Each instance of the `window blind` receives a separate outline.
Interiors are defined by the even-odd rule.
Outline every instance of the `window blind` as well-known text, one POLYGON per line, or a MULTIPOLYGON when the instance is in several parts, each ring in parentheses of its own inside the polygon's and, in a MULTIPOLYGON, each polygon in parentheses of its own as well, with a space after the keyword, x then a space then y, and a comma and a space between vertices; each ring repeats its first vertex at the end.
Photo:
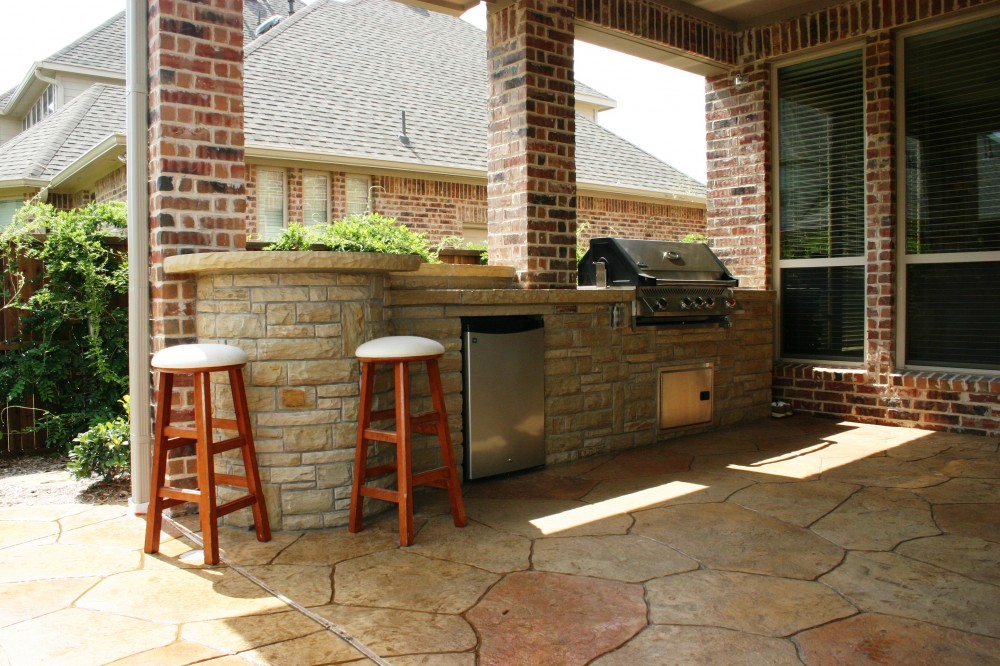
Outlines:
POLYGON ((328 221, 329 181, 327 174, 305 172, 303 176, 303 211, 304 225, 323 224, 328 221))
POLYGON ((779 69, 779 113, 780 251, 782 259, 826 258, 861 255, 864 251, 864 99, 861 52, 853 52, 779 69))
POLYGON ((282 169, 258 168, 256 181, 258 229, 263 238, 268 239, 278 238, 285 226, 285 173, 282 169))
POLYGON ((996 83, 996 67, 1000 59, 1000 17, 994 17, 906 38, 903 45, 904 68, 905 160, 901 183, 905 190, 905 246, 902 251, 905 267, 905 363, 910 366, 1000 370, 1000 264, 995 255, 1000 249, 1000 90, 996 83))
POLYGON ((865 321, 864 298, 865 202, 864 179, 864 84, 861 51, 853 51, 786 67, 778 70, 779 258, 780 277, 781 355, 786 358, 858 362, 863 358, 865 321))

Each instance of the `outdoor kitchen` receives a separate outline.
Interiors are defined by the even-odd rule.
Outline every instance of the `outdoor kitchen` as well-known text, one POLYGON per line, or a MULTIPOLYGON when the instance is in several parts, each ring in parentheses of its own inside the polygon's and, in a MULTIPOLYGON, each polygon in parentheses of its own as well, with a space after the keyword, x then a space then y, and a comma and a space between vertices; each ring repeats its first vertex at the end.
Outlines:
MULTIPOLYGON (((706 245, 669 243, 655 250, 668 265, 656 266, 647 254, 631 264, 635 279, 628 279, 630 253, 602 257, 607 286, 583 285, 576 289, 521 289, 514 285, 514 270, 508 267, 422 264, 414 257, 323 252, 250 252, 190 254, 168 258, 165 271, 197 277, 196 321, 199 341, 236 345, 249 355, 246 379, 261 474, 273 530, 292 530, 346 525, 348 516, 359 397, 358 363, 353 351, 364 341, 388 335, 414 335, 434 339, 446 347, 440 370, 457 461, 465 449, 463 379, 463 318, 540 316, 543 330, 544 463, 553 464, 627 449, 767 416, 770 410, 773 292, 740 289, 706 245)), ((438 457, 435 441, 414 438, 414 469, 432 467, 438 457)), ((429 406, 429 388, 423 372, 412 373, 412 397, 417 412, 429 406)), ((376 385, 376 395, 387 399, 389 383, 376 385)))

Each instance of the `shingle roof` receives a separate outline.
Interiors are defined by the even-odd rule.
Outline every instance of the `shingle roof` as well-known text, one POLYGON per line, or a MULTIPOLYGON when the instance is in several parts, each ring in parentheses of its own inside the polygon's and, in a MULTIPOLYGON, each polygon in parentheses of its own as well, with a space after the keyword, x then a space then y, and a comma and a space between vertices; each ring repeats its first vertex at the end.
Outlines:
POLYGON ((45 59, 46 61, 69 65, 73 65, 103 69, 124 73, 126 68, 125 19, 125 12, 122 11, 109 19, 96 28, 67 46, 45 59))
POLYGON ((17 89, 16 86, 0 94, 0 113, 2 113, 5 107, 17 89))
MULTIPOLYGON (((343 156, 421 165, 486 170, 487 73, 485 32, 462 20, 390 0, 317 0, 248 46, 245 59, 245 130, 247 145, 294 148, 343 156), (400 143, 401 111, 405 111, 409 146, 400 143)), ((704 196, 704 186, 585 118, 578 116, 577 180, 583 184, 607 184, 687 196, 704 196)))
POLYGON ((0 180, 40 178, 45 179, 52 178, 110 135, 125 132, 125 89, 118 86, 95 84, 58 111, 0 146, 0 180))

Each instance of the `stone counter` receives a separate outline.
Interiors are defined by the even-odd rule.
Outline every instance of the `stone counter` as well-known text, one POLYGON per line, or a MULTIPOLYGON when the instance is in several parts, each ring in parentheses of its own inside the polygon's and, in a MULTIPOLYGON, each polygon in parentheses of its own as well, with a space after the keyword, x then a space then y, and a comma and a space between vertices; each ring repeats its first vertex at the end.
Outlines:
MULTIPOLYGON (((512 288, 513 271, 503 267, 421 265, 411 257, 323 252, 239 252, 174 256, 164 264, 168 272, 193 274, 197 282, 196 318, 199 341, 239 345, 251 359, 245 372, 260 465, 273 527, 285 530, 346 525, 359 398, 358 367, 353 351, 363 341, 386 335, 421 335, 439 340, 447 351, 440 366, 457 460, 462 461, 461 318, 467 316, 533 314, 545 320, 546 458, 551 463, 648 444, 680 433, 658 431, 656 416, 657 372, 662 367, 708 361, 716 368, 714 422, 686 433, 764 416, 769 412, 773 293, 739 291, 746 312, 733 317, 733 327, 631 327, 629 317, 634 289, 523 290, 512 288)), ((419 436, 413 441, 416 468, 433 465, 437 445, 433 438, 419 436)), ((417 410, 429 408, 429 389, 421 371, 413 371, 412 390, 417 410)), ((377 389, 377 399, 389 404, 387 373, 377 389)), ((236 522, 250 519, 233 513, 236 522)))

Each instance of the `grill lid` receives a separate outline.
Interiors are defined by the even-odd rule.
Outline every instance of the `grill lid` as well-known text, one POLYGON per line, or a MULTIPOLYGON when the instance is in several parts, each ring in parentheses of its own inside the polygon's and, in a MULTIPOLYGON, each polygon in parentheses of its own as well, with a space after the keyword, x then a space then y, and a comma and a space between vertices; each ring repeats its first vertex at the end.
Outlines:
POLYGON ((739 283, 706 244, 699 243, 603 237, 590 239, 590 248, 580 261, 578 275, 578 284, 582 286, 594 286, 596 282, 596 262, 606 263, 608 286, 707 285, 734 287, 739 283))

